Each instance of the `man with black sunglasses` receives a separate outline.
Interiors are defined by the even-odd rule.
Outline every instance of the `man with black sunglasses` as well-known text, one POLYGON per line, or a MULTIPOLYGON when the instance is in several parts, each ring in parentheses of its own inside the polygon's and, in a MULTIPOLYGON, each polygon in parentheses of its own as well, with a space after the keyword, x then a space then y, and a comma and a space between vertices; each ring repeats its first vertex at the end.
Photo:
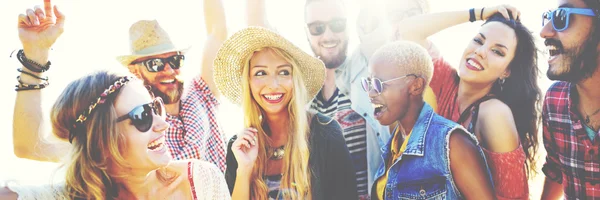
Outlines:
MULTIPOLYGON (((373 116, 373 108, 369 101, 368 94, 362 90, 360 77, 367 76, 367 69, 369 57, 381 46, 393 39, 393 29, 382 21, 385 17, 377 16, 380 12, 373 1, 365 0, 359 1, 361 9, 357 23, 360 45, 348 56, 348 47, 349 37, 347 27, 348 20, 344 2, 340 0, 306 0, 304 13, 305 21, 304 27, 311 49, 315 55, 323 61, 327 69, 327 77, 323 87, 311 104, 311 110, 327 115, 338 121, 342 127, 354 164, 354 169, 356 170, 359 199, 369 199, 369 189, 373 183, 375 174, 382 160, 380 148, 390 139, 390 131, 388 126, 381 125, 373 116)), ((386 7, 385 12, 391 24, 397 20, 428 12, 428 0, 386 0, 386 7)), ((266 8, 264 0, 247 0, 247 13, 248 25, 269 27, 265 12, 266 8)))
POLYGON ((545 96, 542 116, 543 120, 543 135, 544 145, 547 152, 546 162, 543 168, 546 178, 542 199, 559 199, 564 195, 564 199, 593 199, 600 198, 600 137, 600 79, 600 0, 559 0, 559 9, 543 13, 543 28, 540 34, 549 50, 549 67, 547 73, 548 78, 558 81, 551 86, 545 96))
POLYGON ((167 117, 170 126, 166 134, 166 142, 172 156, 176 159, 200 159, 215 163, 223 172, 225 168, 225 142, 223 132, 217 122, 216 112, 219 104, 218 100, 219 94, 213 79, 212 68, 214 58, 218 49, 227 36, 227 31, 225 23, 225 15, 222 3, 218 0, 204 0, 204 7, 205 23, 208 36, 204 47, 201 74, 193 79, 184 93, 184 84, 180 77, 181 68, 184 67, 185 54, 189 48, 179 48, 174 45, 166 31, 162 29, 157 21, 142 20, 133 24, 130 29, 131 55, 120 56, 116 59, 133 73, 144 80, 145 84, 152 93, 164 100, 167 117))

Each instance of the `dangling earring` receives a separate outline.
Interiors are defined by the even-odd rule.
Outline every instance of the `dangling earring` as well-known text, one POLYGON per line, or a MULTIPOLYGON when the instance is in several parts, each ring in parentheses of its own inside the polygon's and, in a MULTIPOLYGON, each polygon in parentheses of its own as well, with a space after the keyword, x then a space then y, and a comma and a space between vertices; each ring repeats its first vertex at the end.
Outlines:
POLYGON ((505 82, 505 78, 501 78, 500 80, 499 78, 499 82, 501 91, 503 91, 503 85, 505 82))

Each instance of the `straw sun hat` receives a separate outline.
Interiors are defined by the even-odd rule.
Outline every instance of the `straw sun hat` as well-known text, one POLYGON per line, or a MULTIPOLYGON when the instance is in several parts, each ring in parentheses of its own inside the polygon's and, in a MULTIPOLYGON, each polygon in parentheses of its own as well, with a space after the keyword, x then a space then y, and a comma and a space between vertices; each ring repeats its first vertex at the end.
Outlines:
MULTIPOLYGON (((254 51, 264 47, 275 47, 283 50, 292 56, 298 63, 299 70, 302 74, 304 83, 309 96, 306 103, 310 102, 323 86, 325 78, 325 66, 322 61, 308 54, 278 34, 268 29, 261 27, 249 27, 239 31, 226 40, 220 48, 214 61, 214 76, 217 88, 230 100, 236 104, 241 105, 243 68, 247 59, 254 51)), ((298 88, 303 86, 294 86, 298 88)))
POLYGON ((138 58, 178 51, 184 54, 188 51, 190 47, 183 48, 177 47, 171 40, 167 32, 160 26, 156 20, 140 20, 132 25, 129 30, 129 38, 131 55, 118 56, 117 60, 126 67, 138 58))

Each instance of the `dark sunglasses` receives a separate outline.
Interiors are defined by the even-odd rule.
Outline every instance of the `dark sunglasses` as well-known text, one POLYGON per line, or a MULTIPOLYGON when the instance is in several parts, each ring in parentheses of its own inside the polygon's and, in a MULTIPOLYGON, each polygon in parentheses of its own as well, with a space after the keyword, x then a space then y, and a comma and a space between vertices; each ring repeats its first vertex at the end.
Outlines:
POLYGON ((327 26, 328 27, 330 28, 332 32, 337 33, 343 32, 346 28, 346 19, 336 19, 328 22, 324 22, 318 21, 307 24, 308 29, 311 35, 316 36, 323 34, 326 30, 327 26))
POLYGON ((136 62, 132 64, 136 64, 141 63, 150 72, 159 72, 164 70, 166 64, 168 63, 171 68, 175 70, 179 69, 184 64, 185 56, 183 55, 176 55, 165 58, 154 58, 137 62, 136 62))
POLYGON ((570 19, 569 16, 572 14, 576 14, 588 16, 596 16, 596 15, 592 9, 586 8, 559 8, 553 11, 548 11, 542 14, 543 21, 542 26, 544 26, 550 21, 552 21, 553 28, 557 31, 560 32, 565 30, 568 28, 570 19))
POLYGON ((117 118, 117 122, 123 121, 130 118, 132 124, 135 126, 138 131, 143 132, 147 132, 152 127, 154 115, 163 116, 165 115, 164 109, 164 105, 162 100, 159 96, 151 102, 146 104, 140 105, 136 107, 127 114, 123 116, 117 118))
POLYGON ((367 92, 367 93, 370 92, 371 88, 372 88, 379 94, 381 94, 382 93, 384 88, 383 87, 385 83, 401 79, 409 76, 413 76, 417 77, 417 75, 413 74, 409 74, 402 76, 385 81, 381 81, 381 80, 377 78, 373 78, 365 77, 361 78, 361 83, 363 90, 367 92))

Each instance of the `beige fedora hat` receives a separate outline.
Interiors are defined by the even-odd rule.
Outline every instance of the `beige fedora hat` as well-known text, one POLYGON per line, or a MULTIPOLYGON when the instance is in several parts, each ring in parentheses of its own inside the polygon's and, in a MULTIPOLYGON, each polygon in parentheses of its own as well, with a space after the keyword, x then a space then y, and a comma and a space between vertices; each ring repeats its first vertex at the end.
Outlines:
POLYGON ((299 70, 302 74, 306 89, 308 93, 307 103, 311 101, 320 90, 324 83, 325 77, 325 65, 321 60, 310 55, 280 35, 268 29, 261 27, 248 27, 237 32, 225 41, 217 53, 214 63, 214 76, 217 88, 232 102, 236 104, 241 105, 243 68, 248 57, 255 51, 264 47, 273 47, 281 49, 290 54, 299 63, 299 70))
POLYGON ((171 40, 167 32, 160 27, 159 23, 155 20, 140 20, 132 25, 129 30, 130 49, 131 55, 118 56, 117 60, 126 67, 138 58, 143 57, 177 51, 181 51, 183 55, 191 47, 182 48, 178 48, 171 40))

